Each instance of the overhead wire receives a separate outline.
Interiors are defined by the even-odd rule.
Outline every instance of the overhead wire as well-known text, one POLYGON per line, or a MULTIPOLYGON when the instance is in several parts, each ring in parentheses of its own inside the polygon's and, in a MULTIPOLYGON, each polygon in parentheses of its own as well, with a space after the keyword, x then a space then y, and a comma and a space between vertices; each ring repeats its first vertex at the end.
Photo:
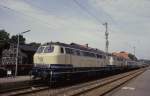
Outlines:
POLYGON ((83 10, 88 14, 94 18, 98 23, 102 24, 105 23, 101 21, 97 16, 92 13, 85 7, 76 0, 73 0, 73 1, 77 6, 78 4, 78 8, 79 7, 83 10))
MULTIPOLYGON (((42 9, 42 7, 36 4, 32 5, 35 6, 37 8, 42 9)), ((69 20, 65 18, 69 18, 69 16, 66 17, 62 19, 65 21, 69 20)), ((76 25, 76 23, 70 20, 69 22, 73 24, 74 25, 76 25)), ((68 9, 68 6, 63 6, 64 9, 68 9)), ((47 13, 48 12, 50 12, 52 11, 46 8, 47 13)), ((60 23, 58 24, 65 25, 61 23, 60 23)), ((25 1, 29 3, 31 2, 27 1, 25 1)), ((62 6, 61 7, 62 9, 62 6)))
MULTIPOLYGON (((32 16, 30 15, 28 15, 24 13, 13 9, 4 5, 0 4, 0 6, 1 6, 6 9, 13 11, 25 16, 26 17, 31 17, 33 21, 34 19, 35 22, 40 22, 41 24, 41 22, 47 26, 47 27, 51 28, 55 27, 54 26, 56 27, 54 24, 52 25, 47 22, 40 19, 32 16), (37 20, 35 20, 35 19, 36 19, 37 20), (53 26, 54 27, 52 27, 52 26, 53 26)), ((84 10, 84 11, 95 19, 95 21, 96 21, 101 24, 105 23, 102 21, 95 15, 85 7, 76 0, 73 0, 76 5, 79 5, 77 6, 81 8, 80 9, 84 10)), ((37 7, 37 6, 36 5, 36 7, 37 7)), ((63 19, 64 19, 64 18, 63 17, 63 19)), ((74 23, 74 22, 73 21, 73 23, 74 23)))
POLYGON ((48 27, 50 28, 54 28, 51 26, 55 26, 53 25, 49 26, 51 25, 47 22, 41 20, 41 19, 34 17, 30 15, 28 15, 22 12, 15 10, 4 5, 0 4, 1 7, 11 11, 16 12, 13 14, 18 13, 25 16, 27 18, 28 17, 32 18, 33 21, 38 22, 40 21, 40 24, 42 22, 44 24, 48 27), (36 19, 36 20, 35 21, 35 19, 36 19))
MULTIPOLYGON (((78 4, 78 8, 79 7, 84 11, 95 19, 98 23, 102 24, 106 23, 101 20, 95 15, 85 7, 78 1, 77 0, 73 0, 73 1, 77 6, 78 4)), ((105 14, 106 22, 109 20, 110 20, 109 24, 111 21, 114 25, 115 23, 115 22, 109 14, 102 12, 105 14)), ((101 6, 100 8, 102 9, 101 6)), ((111 28, 111 30, 112 30, 112 29, 111 28)))
MULTIPOLYGON (((97 17, 95 17, 97 16, 91 13, 91 12, 87 10, 88 9, 83 6, 82 7, 82 3, 81 5, 78 1, 75 0, 74 2, 76 2, 74 3, 80 7, 80 9, 86 10, 89 15, 95 18, 96 21, 101 24, 104 23, 97 17)), ((36 8, 40 8, 41 10, 41 7, 37 5, 34 4, 34 5, 36 8)), ((74 25, 75 23, 76 22, 70 21, 68 21, 74 25)), ((47 9, 45 10, 50 12, 52 10, 47 9)), ((65 8, 69 7, 67 6, 63 7, 65 8)), ((68 19, 63 18, 63 19, 68 20, 68 19)), ((61 24, 63 25, 62 22, 61 24)), ((29 3, 29 2, 28 1, 28 3, 29 3)), ((68 18, 69 18, 69 17, 68 16, 68 18)))

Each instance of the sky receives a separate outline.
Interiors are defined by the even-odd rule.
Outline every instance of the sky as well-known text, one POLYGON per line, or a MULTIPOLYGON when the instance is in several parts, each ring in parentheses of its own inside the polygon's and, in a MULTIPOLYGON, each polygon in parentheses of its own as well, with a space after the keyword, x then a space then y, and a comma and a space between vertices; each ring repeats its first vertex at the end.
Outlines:
POLYGON ((33 42, 37 42, 42 43, 51 41, 58 42, 56 41, 67 43, 75 42, 81 44, 89 44, 90 47, 97 48, 105 51, 105 26, 103 25, 106 21, 108 23, 109 41, 109 52, 121 51, 125 51, 133 53, 134 51, 134 47, 136 48, 135 51, 136 56, 139 58, 150 59, 150 43, 149 45, 150 37, 150 7, 150 0, 0 0, 0 29, 4 29, 11 34, 9 36, 15 35, 18 33, 23 32, 27 30, 31 30, 31 31, 23 35, 26 39, 27 43, 33 42))

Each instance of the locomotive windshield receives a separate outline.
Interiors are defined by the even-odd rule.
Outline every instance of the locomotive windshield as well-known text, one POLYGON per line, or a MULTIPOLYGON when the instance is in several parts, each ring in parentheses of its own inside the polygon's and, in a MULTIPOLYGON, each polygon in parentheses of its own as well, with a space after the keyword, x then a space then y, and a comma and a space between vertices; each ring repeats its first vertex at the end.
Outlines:
POLYGON ((50 53, 54 51, 54 47, 52 46, 43 46, 39 47, 36 53, 44 53, 42 52, 46 53, 50 53))
POLYGON ((44 48, 46 47, 42 46, 40 47, 39 47, 36 53, 42 53, 44 48))
POLYGON ((44 53, 50 53, 54 51, 54 47, 52 46, 46 46, 45 50, 44 48, 44 53))

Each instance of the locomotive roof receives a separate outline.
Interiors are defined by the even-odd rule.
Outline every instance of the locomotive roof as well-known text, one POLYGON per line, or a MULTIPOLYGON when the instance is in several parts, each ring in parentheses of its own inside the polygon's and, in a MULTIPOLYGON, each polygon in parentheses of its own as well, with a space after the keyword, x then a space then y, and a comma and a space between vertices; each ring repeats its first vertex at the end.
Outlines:
POLYGON ((67 47, 74 48, 87 51, 91 51, 92 52, 105 54, 105 52, 101 50, 94 48, 88 47, 74 43, 69 44, 58 42, 48 42, 50 43, 46 43, 42 45, 52 45, 50 44, 55 45, 59 45, 60 46, 67 47))

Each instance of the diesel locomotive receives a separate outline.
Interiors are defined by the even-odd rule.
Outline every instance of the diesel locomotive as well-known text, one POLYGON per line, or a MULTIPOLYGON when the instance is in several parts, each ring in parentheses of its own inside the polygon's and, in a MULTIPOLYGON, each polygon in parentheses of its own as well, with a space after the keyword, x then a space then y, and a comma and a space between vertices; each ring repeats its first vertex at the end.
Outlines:
POLYGON ((106 53, 101 50, 95 48, 91 48, 87 46, 80 45, 75 43, 68 44, 57 42, 48 42, 50 43, 46 43, 40 46, 34 56, 34 67, 32 70, 32 74, 34 77, 35 78, 40 78, 45 80, 49 80, 52 82, 62 81, 75 79, 80 78, 85 78, 89 77, 99 76, 106 73, 124 70, 140 68, 138 62, 125 59, 126 58, 117 57, 109 53, 106 53))

